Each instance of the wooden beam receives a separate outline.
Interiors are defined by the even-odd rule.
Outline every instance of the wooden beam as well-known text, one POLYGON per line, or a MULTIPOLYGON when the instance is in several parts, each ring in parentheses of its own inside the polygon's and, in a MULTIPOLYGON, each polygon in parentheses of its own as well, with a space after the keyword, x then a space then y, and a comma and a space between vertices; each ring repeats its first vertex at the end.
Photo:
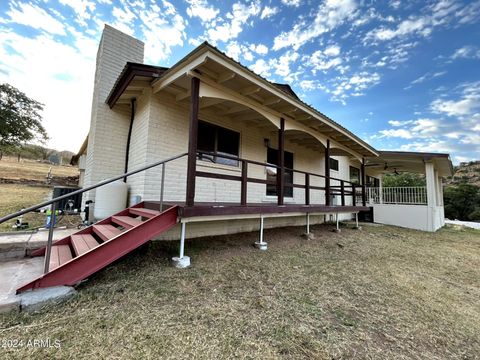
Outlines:
POLYGON ((181 93, 177 95, 176 96, 176 101, 179 102, 184 100, 191 96, 191 95, 190 91, 186 91, 186 92, 181 93))
POLYGON ((325 177, 326 175, 325 182, 325 204, 330 207, 330 141, 331 140, 327 139, 327 145, 325 149, 325 177))
POLYGON ((187 206, 193 206, 194 204, 195 193, 196 171, 197 146, 198 136, 198 122, 199 100, 199 90, 200 80, 194 76, 191 80, 191 97, 189 127, 189 142, 188 153, 187 176, 186 202, 187 206))
POLYGON ((264 100, 262 104, 265 106, 268 106, 280 103, 281 101, 281 99, 274 97, 276 98, 271 98, 264 100))
POLYGON ((250 86, 245 88, 241 90, 240 89, 240 93, 245 96, 251 95, 256 93, 260 92, 261 88, 258 86, 250 86))
POLYGON ((285 132, 285 122, 284 118, 280 118, 280 128, 278 131, 278 164, 279 168, 277 168, 277 205, 284 205, 284 172, 285 174, 284 165, 284 154, 285 132))
POLYGON ((236 73, 229 71, 226 72, 221 74, 220 73, 218 80, 216 81, 221 84, 228 81, 234 79, 236 75, 236 73))
POLYGON ((224 102, 226 100, 214 98, 202 98, 199 108, 202 109, 207 108, 214 105, 224 102))

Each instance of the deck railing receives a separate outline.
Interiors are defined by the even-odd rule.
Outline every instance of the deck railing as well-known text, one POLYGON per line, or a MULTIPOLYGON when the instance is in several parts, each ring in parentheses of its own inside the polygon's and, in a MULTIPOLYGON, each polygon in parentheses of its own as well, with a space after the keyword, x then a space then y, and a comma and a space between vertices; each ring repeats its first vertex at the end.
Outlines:
POLYGON ((377 187, 370 187, 366 188, 367 204, 398 204, 421 205, 427 205, 427 194, 426 187, 385 187, 381 188, 377 187))
MULTIPOLYGON (((284 167, 284 171, 303 175, 304 179, 303 183, 283 183, 284 187, 305 189, 305 205, 311 205, 311 191, 323 191, 327 197, 326 193, 328 192, 329 196, 336 195, 340 197, 340 206, 346 206, 346 197, 352 197, 352 206, 356 206, 357 203, 361 204, 363 200, 358 201, 354 195, 361 186, 352 182, 334 177, 330 177, 320 174, 284 167), (325 180, 327 186, 318 186, 312 185, 313 178, 320 178, 325 180), (334 181, 339 185, 331 185, 329 181, 334 181)), ((254 165, 263 167, 266 169, 274 169, 279 172, 280 167, 273 164, 244 159, 238 157, 222 154, 203 151, 197 151, 199 159, 220 158, 237 162, 241 165, 241 176, 201 171, 196 171, 194 176, 199 177, 236 181, 241 182, 240 205, 247 205, 247 201, 248 183, 253 183, 269 185, 278 185, 278 181, 272 180, 249 177, 248 172, 248 165, 254 165)))

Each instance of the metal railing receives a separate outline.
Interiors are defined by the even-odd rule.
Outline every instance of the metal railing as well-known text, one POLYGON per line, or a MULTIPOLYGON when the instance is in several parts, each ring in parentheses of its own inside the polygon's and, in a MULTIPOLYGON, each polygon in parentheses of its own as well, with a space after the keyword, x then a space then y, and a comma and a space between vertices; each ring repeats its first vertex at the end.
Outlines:
POLYGON ((367 203, 372 204, 398 204, 421 205, 427 205, 427 194, 426 187, 385 187, 381 188, 377 187, 367 187, 367 203))
POLYGON ((56 208, 56 203, 62 200, 84 193, 121 179, 125 179, 130 176, 158 166, 162 164, 162 172, 160 194, 160 211, 162 210, 164 193, 164 188, 166 165, 167 163, 183 157, 187 155, 187 153, 183 153, 178 155, 150 164, 114 177, 101 181, 96 184, 80 189, 30 207, 9 215, 0 218, 0 224, 7 221, 30 212, 35 211, 50 205, 51 215, 49 226, 49 231, 46 249, 44 272, 46 274, 49 270, 49 266, 53 236, 54 224, 56 208))

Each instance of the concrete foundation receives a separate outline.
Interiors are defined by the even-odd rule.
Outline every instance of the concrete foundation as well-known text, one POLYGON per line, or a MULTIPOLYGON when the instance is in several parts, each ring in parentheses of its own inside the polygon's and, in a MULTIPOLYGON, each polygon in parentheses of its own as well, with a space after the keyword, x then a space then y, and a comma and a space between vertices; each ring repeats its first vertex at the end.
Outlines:
POLYGON ((186 268, 191 266, 191 261, 189 256, 183 256, 182 258, 178 257, 173 257, 172 260, 173 266, 177 268, 186 268))
POLYGON ((266 242, 256 242, 255 241, 254 246, 260 250, 264 251, 267 250, 268 246, 266 242))

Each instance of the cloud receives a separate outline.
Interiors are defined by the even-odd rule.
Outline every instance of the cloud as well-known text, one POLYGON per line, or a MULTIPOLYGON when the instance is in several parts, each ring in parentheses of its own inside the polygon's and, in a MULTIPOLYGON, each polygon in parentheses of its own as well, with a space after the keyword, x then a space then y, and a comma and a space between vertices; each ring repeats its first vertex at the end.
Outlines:
POLYGON ((68 6, 73 9, 77 16, 76 22, 83 26, 87 26, 86 20, 90 19, 92 15, 91 14, 95 9, 96 5, 95 2, 87 0, 58 0, 63 5, 68 6))
POLYGON ((254 57, 253 53, 250 50, 246 45, 240 44, 236 41, 232 41, 227 45, 226 50, 226 54, 231 57, 237 61, 239 61, 241 55, 245 60, 249 61, 253 61, 254 57))
POLYGON ((271 75, 271 66, 263 59, 258 59, 255 63, 249 66, 250 69, 256 73, 268 79, 271 75))
POLYGON ((220 41, 225 42, 237 38, 239 34, 243 31, 243 26, 251 17, 259 14, 261 10, 260 4, 257 2, 253 2, 249 4, 234 3, 232 7, 232 11, 226 14, 226 16, 229 21, 224 21, 220 24, 207 30, 207 34, 210 40, 215 44, 220 41))
POLYGON ((10 17, 9 22, 25 25, 36 29, 45 31, 51 34, 66 35, 65 29, 63 24, 49 14, 43 9, 35 5, 27 3, 10 3, 10 9, 5 13, 10 17))
POLYGON ((387 130, 382 130, 378 132, 381 134, 381 137, 394 137, 406 139, 411 139, 414 137, 413 136, 408 130, 404 129, 391 129, 387 130))
POLYGON ((263 44, 257 44, 259 45, 252 44, 248 47, 254 52, 255 52, 260 55, 266 55, 268 52, 268 47, 263 44))
POLYGON ((265 19, 269 18, 277 14, 279 11, 278 7, 273 7, 265 6, 261 13, 260 17, 262 20, 265 19))
POLYGON ((462 91, 461 98, 456 100, 446 100, 442 98, 434 100, 431 104, 431 110, 435 113, 442 113, 452 117, 460 117, 470 115, 474 115, 475 112, 480 109, 480 82, 475 82, 461 85, 462 91))
POLYGON ((297 50, 306 43, 317 37, 334 29, 343 23, 348 19, 354 18, 357 14, 356 12, 357 6, 354 0, 328 0, 320 5, 312 22, 309 22, 304 19, 294 25, 292 30, 282 33, 274 38, 273 50, 279 50, 287 47, 291 47, 295 50, 297 50))
POLYGON ((451 57, 452 60, 459 59, 459 58, 464 59, 480 59, 480 48, 475 46, 471 46, 467 45, 457 49, 451 57))
POLYGON ((208 4, 207 0, 186 0, 189 5, 186 10, 189 17, 199 17, 202 23, 207 23, 211 21, 216 18, 220 11, 216 8, 208 4))
POLYGON ((291 72, 290 65, 296 61, 299 57, 299 53, 292 51, 288 51, 278 58, 274 58, 269 61, 269 65, 275 69, 275 73, 280 76, 289 81, 291 80, 291 72))
POLYGON ((338 68, 342 63, 342 59, 338 56, 340 53, 340 47, 337 45, 330 45, 324 50, 318 50, 313 53, 310 57, 305 57, 306 62, 306 66, 310 67, 314 75, 319 71, 327 72, 326 70, 338 68))
POLYGON ((419 34, 423 36, 428 36, 431 32, 431 28, 429 27, 430 21, 426 18, 420 17, 418 18, 408 19, 401 22, 396 29, 382 28, 376 29, 371 32, 367 35, 367 38, 372 38, 376 40, 383 41, 391 40, 397 37, 403 37, 415 33, 419 34))
POLYGON ((299 0, 281 0, 282 4, 286 5, 287 6, 291 6, 298 7, 300 5, 301 1, 299 0))

